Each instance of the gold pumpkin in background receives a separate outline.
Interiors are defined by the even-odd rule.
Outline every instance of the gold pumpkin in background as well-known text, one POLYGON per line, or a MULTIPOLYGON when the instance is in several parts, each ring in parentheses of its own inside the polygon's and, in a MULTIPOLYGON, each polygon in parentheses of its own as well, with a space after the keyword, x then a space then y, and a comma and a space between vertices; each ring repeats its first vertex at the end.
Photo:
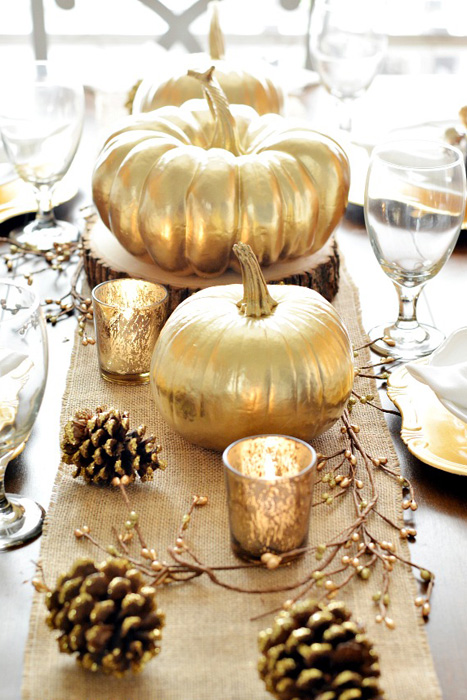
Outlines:
POLYGON ((204 96, 199 82, 187 75, 188 70, 204 71, 207 65, 214 65, 217 78, 230 104, 245 104, 254 108, 259 114, 274 113, 281 113, 284 106, 284 95, 273 68, 264 62, 256 61, 247 69, 239 64, 225 59, 224 39, 219 22, 218 2, 211 2, 212 11, 209 38, 209 54, 189 54, 174 67, 158 69, 157 76, 145 78, 137 88, 131 111, 135 113, 148 112, 166 105, 179 106, 187 100, 204 96))
POLYGON ((202 84, 208 99, 187 101, 182 107, 165 107, 150 113, 128 116, 107 139, 98 158, 93 175, 93 198, 102 220, 126 250, 137 256, 148 254, 161 268, 176 275, 219 276, 235 262, 231 247, 239 240, 250 245, 263 266, 313 254, 323 246, 342 217, 347 204, 350 174, 349 162, 342 148, 332 139, 311 129, 306 122, 293 121, 271 114, 260 116, 251 108, 243 105, 229 106, 210 68, 205 74, 194 74, 202 84))
POLYGON ((241 437, 264 433, 281 433, 308 440, 324 432, 341 416, 352 389, 354 372, 352 347, 347 331, 334 308, 318 293, 307 288, 291 285, 267 286, 257 261, 249 246, 239 243, 234 246, 241 265, 243 285, 214 286, 196 293, 179 305, 167 321, 155 346, 151 369, 151 387, 157 408, 168 424, 187 440, 203 447, 220 450, 241 437))

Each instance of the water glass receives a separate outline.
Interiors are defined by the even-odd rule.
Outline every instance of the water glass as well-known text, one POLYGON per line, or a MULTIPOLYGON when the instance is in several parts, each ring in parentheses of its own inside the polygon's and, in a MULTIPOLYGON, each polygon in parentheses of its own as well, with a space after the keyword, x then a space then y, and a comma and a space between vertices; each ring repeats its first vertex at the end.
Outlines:
POLYGON ((84 91, 82 85, 74 80, 68 68, 64 69, 47 61, 38 61, 31 64, 24 64, 14 67, 8 67, 0 79, 0 133, 7 156, 21 178, 34 188, 37 201, 37 214, 35 220, 24 227, 11 232, 9 236, 19 244, 43 250, 51 249, 54 243, 68 242, 77 238, 77 229, 71 223, 55 220, 52 200, 55 187, 67 172, 78 148, 82 129, 84 113, 84 91))
POLYGON ((318 73, 324 86, 330 94, 338 99, 339 128, 351 132, 351 124, 352 102, 367 90, 379 69, 386 51, 387 37, 382 31, 377 29, 377 21, 381 19, 382 0, 315 0, 312 10, 310 28, 310 51, 315 69, 318 73))
POLYGON ((367 177, 364 207, 366 227, 374 253, 384 272, 393 282, 399 298, 399 314, 395 323, 383 323, 370 331, 369 336, 373 341, 372 350, 383 355, 394 355, 404 360, 410 360, 429 354, 438 347, 445 336, 438 329, 418 323, 416 312, 417 301, 424 285, 438 273, 447 261, 456 243, 464 217, 466 202, 466 176, 464 158, 459 150, 443 142, 420 140, 402 140, 384 143, 373 150, 367 177))
POLYGON ((30 289, 10 280, 0 280, 0 550, 20 545, 40 534, 45 513, 42 507, 28 498, 5 493, 4 484, 5 472, 9 462, 16 456, 21 445, 27 440, 40 407, 45 387, 48 363, 47 340, 45 324, 38 296, 30 289))

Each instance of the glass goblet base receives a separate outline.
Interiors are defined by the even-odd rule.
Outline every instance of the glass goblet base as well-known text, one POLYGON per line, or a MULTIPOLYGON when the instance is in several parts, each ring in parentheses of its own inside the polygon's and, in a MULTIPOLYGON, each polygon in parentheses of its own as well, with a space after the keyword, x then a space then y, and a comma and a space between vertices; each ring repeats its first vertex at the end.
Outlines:
POLYGON ((54 243, 68 243, 76 240, 78 236, 78 232, 76 227, 68 222, 53 219, 53 224, 47 225, 41 225, 36 219, 22 228, 15 229, 10 232, 9 236, 13 243, 17 243, 23 246, 43 251, 53 249, 54 243))
POLYGON ((45 514, 45 510, 41 506, 31 499, 11 494, 5 494, 13 508, 12 517, 0 517, 0 551, 6 550, 10 548, 18 547, 41 534, 45 514))
POLYGON ((385 356, 391 356, 404 361, 410 361, 431 354, 443 341, 445 337, 443 333, 437 329, 428 325, 418 324, 412 329, 402 329, 398 326, 394 324, 385 324, 372 328, 368 333, 370 340, 376 341, 371 346, 371 350, 380 355, 385 356), (381 339, 386 338, 393 342, 388 343, 381 339))

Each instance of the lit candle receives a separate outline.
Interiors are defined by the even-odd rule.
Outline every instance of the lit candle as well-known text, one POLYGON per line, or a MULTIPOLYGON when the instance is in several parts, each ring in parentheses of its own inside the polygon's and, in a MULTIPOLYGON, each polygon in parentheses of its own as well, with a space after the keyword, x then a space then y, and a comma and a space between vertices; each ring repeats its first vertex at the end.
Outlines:
POLYGON ((266 552, 281 554, 300 548, 307 543, 312 494, 315 478, 316 453, 310 445, 301 440, 292 437, 279 435, 259 435, 240 439, 227 447, 223 454, 232 545, 233 551, 242 558, 256 561, 266 552))
POLYGON ((164 286, 142 280, 125 278, 104 282, 93 289, 92 296, 99 365, 102 377, 108 381, 126 384, 139 384, 148 382, 151 359, 154 346, 167 317, 168 305, 168 292, 164 286))

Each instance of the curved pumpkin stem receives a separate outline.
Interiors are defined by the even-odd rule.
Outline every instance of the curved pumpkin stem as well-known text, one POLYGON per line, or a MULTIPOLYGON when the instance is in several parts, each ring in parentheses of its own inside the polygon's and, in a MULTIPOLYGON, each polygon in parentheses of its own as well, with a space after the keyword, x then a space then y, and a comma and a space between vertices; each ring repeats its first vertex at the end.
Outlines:
POLYGON ((188 75, 197 79, 201 82, 205 96, 212 114, 215 120, 215 131, 210 148, 222 148, 231 152, 236 156, 241 155, 237 130, 236 123, 234 118, 230 111, 230 107, 226 97, 216 78, 213 76, 214 66, 212 66, 204 73, 192 70, 188 70, 188 75))
POLYGON ((266 282, 257 259, 251 247, 247 244, 240 242, 233 245, 233 250, 239 261, 241 269, 244 292, 243 299, 236 303, 241 313, 248 317, 259 318, 271 315, 278 302, 273 299, 269 293, 266 282))
POLYGON ((218 0, 213 0, 210 4, 212 12, 209 35, 209 52, 212 60, 220 60, 224 58, 225 54, 225 50, 224 37, 220 25, 219 19, 218 4, 218 0))

